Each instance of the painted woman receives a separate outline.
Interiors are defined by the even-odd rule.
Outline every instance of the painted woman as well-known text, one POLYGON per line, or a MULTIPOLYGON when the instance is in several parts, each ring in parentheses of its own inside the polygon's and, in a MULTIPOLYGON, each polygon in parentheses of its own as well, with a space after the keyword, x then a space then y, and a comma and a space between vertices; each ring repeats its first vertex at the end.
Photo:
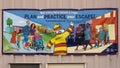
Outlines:
POLYGON ((31 42, 35 41, 34 40, 34 38, 36 30, 35 29, 36 27, 34 23, 32 23, 30 27, 29 34, 30 43, 31 42))

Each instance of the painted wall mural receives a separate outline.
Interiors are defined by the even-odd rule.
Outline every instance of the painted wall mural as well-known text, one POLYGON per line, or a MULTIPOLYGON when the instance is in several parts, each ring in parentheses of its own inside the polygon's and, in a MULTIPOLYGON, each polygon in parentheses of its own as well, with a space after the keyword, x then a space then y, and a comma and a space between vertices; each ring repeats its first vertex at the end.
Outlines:
POLYGON ((3 47, 2 52, 5 54, 43 54, 62 55, 67 55, 71 54, 75 55, 86 54, 116 54, 118 51, 118 9, 116 8, 105 8, 99 9, 100 8, 96 9, 40 9, 42 10, 36 9, 3 9, 2 14, 3 14, 2 19, 2 33, 3 47))

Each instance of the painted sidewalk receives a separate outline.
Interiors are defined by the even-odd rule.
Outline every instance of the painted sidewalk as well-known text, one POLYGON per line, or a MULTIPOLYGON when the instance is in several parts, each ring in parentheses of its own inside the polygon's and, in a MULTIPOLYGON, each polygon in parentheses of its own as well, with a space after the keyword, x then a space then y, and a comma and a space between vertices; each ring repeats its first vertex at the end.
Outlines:
MULTIPOLYGON (((68 53, 100 53, 110 46, 112 44, 106 44, 108 45, 104 45, 100 47, 95 47, 97 48, 90 49, 90 46, 88 46, 86 50, 83 50, 83 46, 79 46, 78 50, 75 50, 76 46, 72 47, 68 47, 68 53)), ((94 47, 94 44, 93 45, 94 47)))

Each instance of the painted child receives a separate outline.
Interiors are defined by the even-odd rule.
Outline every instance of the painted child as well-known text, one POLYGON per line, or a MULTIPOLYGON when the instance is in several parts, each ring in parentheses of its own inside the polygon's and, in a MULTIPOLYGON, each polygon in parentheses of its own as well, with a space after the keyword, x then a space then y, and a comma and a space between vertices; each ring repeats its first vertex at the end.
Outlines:
POLYGON ((108 44, 110 43, 109 38, 109 33, 107 28, 105 31, 105 43, 108 44))
POLYGON ((101 26, 99 29, 99 36, 101 41, 100 46, 104 45, 105 43, 104 44, 105 37, 105 33, 103 29, 102 28, 101 26))
POLYGON ((17 45, 19 49, 20 47, 20 39, 21 41, 20 33, 18 33, 17 36, 17 45))
POLYGON ((36 31, 34 38, 37 43, 37 44, 41 45, 42 41, 42 39, 41 35, 37 32, 36 31))
POLYGON ((37 32, 36 31, 34 38, 35 44, 37 47, 37 49, 42 48, 43 51, 44 46, 43 45, 42 36, 37 32))
POLYGON ((12 36, 10 42, 11 43, 15 45, 17 50, 18 49, 19 49, 16 43, 17 32, 18 34, 19 31, 15 28, 17 27, 14 27, 14 31, 12 32, 12 36))
POLYGON ((97 29, 95 31, 95 37, 94 35, 95 41, 95 46, 93 47, 99 47, 99 35, 97 29))

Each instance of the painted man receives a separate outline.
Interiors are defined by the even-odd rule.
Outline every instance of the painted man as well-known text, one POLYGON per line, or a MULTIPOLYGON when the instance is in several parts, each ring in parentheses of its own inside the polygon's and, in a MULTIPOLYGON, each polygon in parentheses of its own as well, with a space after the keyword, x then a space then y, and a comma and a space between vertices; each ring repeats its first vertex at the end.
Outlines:
POLYGON ((24 40, 23 38, 23 43, 26 47, 27 42, 28 44, 28 39, 30 27, 29 24, 30 26, 30 21, 26 21, 26 26, 25 24, 23 32, 24 40))
POLYGON ((85 26, 85 32, 84 30, 85 36, 85 42, 84 42, 86 46, 85 46, 84 50, 86 50, 88 45, 89 45, 91 50, 93 47, 91 43, 90 42, 91 36, 92 38, 91 27, 89 23, 88 22, 85 26))
POLYGON ((66 55, 67 53, 67 45, 66 41, 67 43, 66 39, 70 34, 73 30, 73 24, 71 21, 70 26, 66 31, 63 30, 59 24, 56 24, 54 27, 55 35, 56 36, 52 38, 47 45, 47 47, 45 48, 49 49, 53 46, 51 45, 54 45, 54 53, 52 54, 57 55, 66 55))

